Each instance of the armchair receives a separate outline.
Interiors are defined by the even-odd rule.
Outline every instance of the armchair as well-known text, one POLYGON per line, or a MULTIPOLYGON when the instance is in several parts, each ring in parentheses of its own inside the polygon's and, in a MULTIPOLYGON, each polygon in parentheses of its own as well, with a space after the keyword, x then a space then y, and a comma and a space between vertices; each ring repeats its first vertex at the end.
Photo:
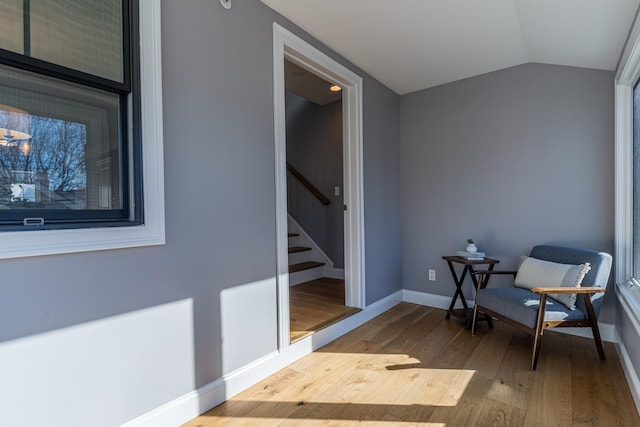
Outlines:
POLYGON ((611 268, 612 258, 608 253, 546 245, 540 245, 533 248, 528 259, 524 256, 518 271, 476 271, 478 285, 472 320, 472 335, 475 335, 476 323, 480 312, 500 320, 529 334, 534 336, 531 363, 531 370, 536 369, 541 340, 545 329, 560 327, 590 327, 600 359, 604 362, 605 358, 597 321, 611 268), (514 275, 515 287, 485 288, 484 283, 488 276, 498 274, 514 275))

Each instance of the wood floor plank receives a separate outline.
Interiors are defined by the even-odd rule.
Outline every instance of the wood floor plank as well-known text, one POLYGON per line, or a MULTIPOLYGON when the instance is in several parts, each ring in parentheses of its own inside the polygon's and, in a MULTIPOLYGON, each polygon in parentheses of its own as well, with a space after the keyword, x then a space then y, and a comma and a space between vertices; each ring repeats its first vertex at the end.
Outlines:
MULTIPOLYGON (((357 343, 358 339, 359 330, 353 331, 344 337, 348 341, 349 337, 352 337, 357 346, 350 351, 365 351, 368 353, 376 351, 388 343, 410 327, 416 320, 416 318, 424 315, 424 308, 417 305, 411 304, 409 310, 397 313, 385 324, 381 328, 377 328, 375 332, 364 342, 357 343)), ((334 351, 335 346, 331 344, 318 351, 334 351)), ((374 325, 377 324, 372 321, 374 325)))
MULTIPOLYGON (((600 361, 593 341, 579 337, 569 337, 571 341, 572 358, 573 360, 572 369, 574 373, 572 380, 574 424, 582 426, 593 425, 594 420, 601 418, 614 419, 618 404, 618 393, 603 395, 600 391, 601 384, 605 384, 607 388, 614 390, 626 387, 626 381, 613 381, 617 360, 610 360, 604 363, 600 361), (577 373, 589 371, 589 375, 581 375, 577 373), (576 397, 579 392, 580 398, 576 397)), ((607 346, 605 344, 605 355, 610 356, 607 346)))
POLYGON ((600 362, 592 340, 545 331, 537 371, 529 370, 532 343, 530 337, 497 321, 493 329, 482 328, 475 337, 460 323, 445 320, 445 311, 405 303, 401 304, 273 375, 185 425, 189 427, 233 426, 351 426, 355 425, 434 426, 640 426, 640 420, 614 347, 609 343, 605 344, 606 362, 600 362))
POLYGON ((474 421, 474 425, 485 426, 494 426, 498 427, 507 426, 521 426, 523 423, 525 415, 525 411, 516 407, 489 398, 485 398, 484 403, 480 409, 478 415, 474 421))
POLYGON ((447 425, 452 425, 469 426, 478 425, 478 418, 482 418, 481 409, 485 401, 487 393, 491 386, 491 380, 483 376, 475 375, 473 371, 463 371, 451 370, 457 374, 448 390, 446 395, 444 395, 429 421, 434 422, 446 422, 447 425))
MULTIPOLYGON (((367 348, 370 353, 350 353, 351 364, 339 373, 339 382, 347 386, 341 389, 329 388, 315 396, 317 400, 334 403, 335 416, 341 419, 359 420, 378 419, 388 412, 388 408, 378 404, 371 405, 380 394, 398 394, 407 387, 415 377, 415 373, 399 372, 391 378, 383 376, 370 376, 371 371, 386 371, 389 365, 404 364, 411 358, 406 354, 390 350, 395 339, 405 331, 410 330, 413 334, 416 328, 421 329, 419 323, 431 310, 425 307, 415 306, 413 310, 391 322, 378 333, 372 334, 367 341, 367 348), (367 401, 368 405, 362 405, 355 402, 367 401), (376 352, 370 352, 374 347, 376 352)), ((307 418, 315 416, 321 407, 310 405, 306 405, 296 410, 295 417, 307 418)), ((337 370, 336 364, 329 362, 334 374, 337 370)), ((333 361, 337 360, 335 353, 330 355, 333 361)), ((361 332, 357 330, 350 334, 361 332)), ((293 365, 299 367, 298 362, 293 365)))
POLYGON ((502 365, 502 362, 509 348, 510 342, 514 332, 514 328, 506 327, 499 322, 496 322, 496 326, 489 331, 493 335, 491 340, 483 340, 476 335, 478 339, 478 345, 465 364, 463 368, 474 370, 479 375, 483 375, 490 378, 494 378, 502 365))
MULTIPOLYGON (((232 399, 225 402, 217 407, 215 417, 211 418, 203 417, 199 417, 184 425, 186 427, 206 427, 214 425, 231 425, 238 420, 245 420, 249 423, 250 413, 255 413, 264 403, 279 399, 282 393, 302 381, 304 376, 295 370, 288 368, 284 368, 263 381, 260 390, 246 390, 238 394, 232 399)), ((254 421, 258 422, 261 418, 254 421)))
MULTIPOLYGON (((528 399, 529 403, 535 403, 536 423, 544 425, 572 425, 572 393, 571 384, 572 380, 571 363, 571 347, 569 335, 546 331, 544 337, 541 349, 535 378, 540 383, 541 395, 535 395, 531 394, 528 399)), ((533 411, 528 411, 530 419, 533 411)))
POLYGON ((380 332, 390 324, 403 317, 417 311, 419 306, 411 304, 400 304, 393 307, 383 314, 375 318, 345 335, 343 339, 333 341, 317 351, 317 353, 332 353, 343 354, 348 353, 365 354, 373 352, 381 347, 380 336, 380 332))

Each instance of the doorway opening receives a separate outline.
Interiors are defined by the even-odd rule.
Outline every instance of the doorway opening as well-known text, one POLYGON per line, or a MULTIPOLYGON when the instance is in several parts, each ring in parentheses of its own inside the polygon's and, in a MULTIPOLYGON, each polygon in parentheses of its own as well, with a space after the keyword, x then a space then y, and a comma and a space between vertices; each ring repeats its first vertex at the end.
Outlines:
POLYGON ((326 82, 341 87, 341 101, 336 101, 341 110, 342 124, 342 186, 334 185, 330 196, 335 203, 342 204, 343 230, 343 255, 344 281, 344 301, 347 308, 358 310, 364 308, 364 261, 362 179, 362 84, 361 78, 274 22, 274 117, 276 192, 276 229, 279 347, 286 347, 291 343, 290 328, 290 298, 291 294, 289 268, 289 228, 292 222, 288 212, 287 176, 291 173, 291 165, 287 166, 287 119, 285 75, 285 68, 309 73, 326 82))
POLYGON ((284 63, 285 79, 285 102, 287 178, 288 243, 290 307, 290 341, 294 342, 360 311, 360 308, 346 306, 345 289, 344 255, 343 162, 342 88, 325 80, 286 59, 284 63))

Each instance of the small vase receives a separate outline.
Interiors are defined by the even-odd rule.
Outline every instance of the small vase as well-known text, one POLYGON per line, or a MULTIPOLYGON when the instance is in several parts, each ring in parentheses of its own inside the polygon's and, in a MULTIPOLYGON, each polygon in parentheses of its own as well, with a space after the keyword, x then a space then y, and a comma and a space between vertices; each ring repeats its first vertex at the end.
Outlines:
POLYGON ((466 247, 466 251, 470 253, 475 253, 477 252, 477 248, 475 244, 468 244, 466 247))

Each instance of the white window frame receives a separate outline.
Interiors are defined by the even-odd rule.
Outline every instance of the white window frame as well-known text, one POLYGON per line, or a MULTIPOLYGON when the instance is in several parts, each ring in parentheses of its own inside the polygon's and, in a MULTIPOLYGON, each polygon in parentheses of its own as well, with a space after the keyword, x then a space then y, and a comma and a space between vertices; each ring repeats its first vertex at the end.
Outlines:
POLYGON ((111 227, 51 230, 28 230, 0 232, 0 259, 79 252, 165 244, 163 148, 162 92, 161 57, 161 0, 139 0, 140 64, 141 118, 143 185, 143 224, 138 226, 111 227))
POLYGON ((640 24, 636 21, 632 29, 621 57, 615 77, 615 256, 615 272, 616 292, 623 306, 640 332, 640 288, 628 282, 633 275, 633 88, 640 78, 640 24))

